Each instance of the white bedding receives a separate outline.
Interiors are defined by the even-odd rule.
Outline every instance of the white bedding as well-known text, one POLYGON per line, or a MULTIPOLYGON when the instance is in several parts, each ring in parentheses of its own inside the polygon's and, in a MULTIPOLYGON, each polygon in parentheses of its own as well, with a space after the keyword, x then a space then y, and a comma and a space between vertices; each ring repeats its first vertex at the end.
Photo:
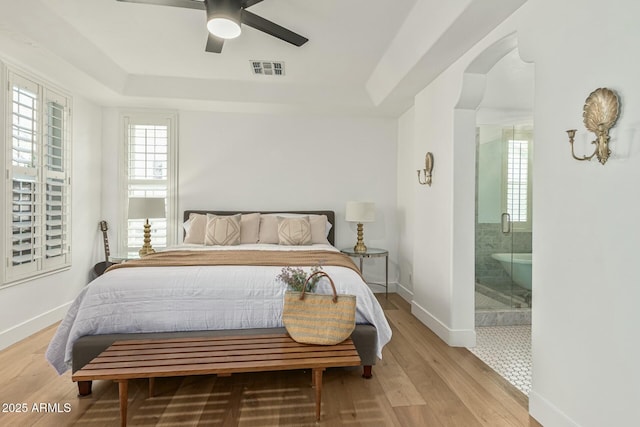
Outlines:
MULTIPOLYGON (((73 343, 82 336, 115 333, 133 333, 283 327, 281 315, 286 286, 275 279, 283 267, 229 266, 197 266, 193 267, 141 267, 116 269, 99 277, 85 287, 72 304, 66 316, 58 328, 46 352, 47 359, 60 375, 70 367, 73 343)), ((382 347, 391 339, 391 330, 380 306, 372 292, 355 271, 344 267, 324 266, 323 270, 331 276, 339 293, 357 295, 356 323, 371 323, 377 329, 377 355, 381 358, 382 347)), ((180 245, 183 250, 236 250, 240 249, 273 250, 319 250, 338 251, 331 245, 291 246, 251 244, 238 246, 208 247, 200 245, 180 245)), ((316 293, 331 293, 331 288, 326 279, 321 279, 316 293)))

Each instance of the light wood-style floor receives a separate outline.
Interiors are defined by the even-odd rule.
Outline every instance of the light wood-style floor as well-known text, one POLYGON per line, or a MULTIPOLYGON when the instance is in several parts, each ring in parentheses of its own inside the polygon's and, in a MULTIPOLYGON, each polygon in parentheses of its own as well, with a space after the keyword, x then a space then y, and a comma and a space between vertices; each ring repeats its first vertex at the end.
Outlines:
MULTIPOLYGON (((314 393, 310 385, 311 372, 296 371, 234 375, 230 377, 201 376, 156 379, 156 397, 147 398, 147 380, 129 381, 129 426, 136 426, 378 426, 488 426, 540 426, 528 413, 528 400, 523 394, 465 349, 449 347, 410 314, 409 305, 397 295, 390 293, 389 298, 379 297, 393 331, 393 338, 383 351, 383 359, 374 367, 372 380, 362 380, 360 368, 330 369, 324 373, 321 422, 316 423, 314 413, 314 393)), ((78 399, 76 385, 70 381, 70 372, 59 377, 44 359, 44 352, 57 326, 52 326, 0 352, 0 426, 113 426, 118 424, 119 417, 117 384, 104 381, 94 382, 92 396, 78 399), (10 404, 24 404, 28 407, 26 413, 4 412, 16 410, 10 404)))

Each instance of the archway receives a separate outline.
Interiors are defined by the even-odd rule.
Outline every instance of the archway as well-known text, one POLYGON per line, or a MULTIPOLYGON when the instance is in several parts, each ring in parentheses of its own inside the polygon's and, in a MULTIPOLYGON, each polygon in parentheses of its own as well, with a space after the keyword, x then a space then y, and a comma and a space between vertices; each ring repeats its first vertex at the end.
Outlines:
MULTIPOLYGON (((503 77, 507 75, 504 71, 506 63, 520 63, 529 70, 527 76, 533 88, 533 72, 530 65, 526 65, 517 54, 517 35, 512 33, 487 48, 471 62, 464 73, 461 93, 454 111, 454 174, 453 271, 456 272, 452 288, 454 318, 464 319, 466 325, 474 325, 480 345, 482 336, 479 331, 475 304, 478 268, 476 263, 481 256, 476 256, 476 249, 481 248, 491 252, 501 252, 497 249, 506 235, 500 231, 500 212, 506 212, 507 208, 501 205, 499 198, 504 195, 505 188, 498 187, 497 196, 493 198, 497 211, 497 220, 485 215, 481 222, 475 216, 482 212, 476 210, 476 206, 481 204, 476 191, 477 169, 486 164, 481 155, 484 144, 477 145, 477 138, 482 138, 476 133, 479 122, 479 106, 487 107, 487 98, 496 98, 496 90, 504 92, 508 79, 504 79, 499 86, 495 84, 496 69, 503 69, 503 77), (477 229, 481 224, 478 233, 482 234, 493 227, 497 236, 495 239, 488 238, 486 247, 476 245, 477 229), (489 85, 488 75, 492 77, 493 84, 489 85)), ((501 146, 499 156, 504 154, 504 165, 500 156, 500 165, 495 166, 495 174, 493 178, 496 183, 509 181, 502 174, 508 174, 511 169, 511 156, 505 155, 513 143, 523 143, 513 136, 490 142, 493 147, 501 146)), ((481 325, 496 325, 504 319, 504 313, 512 311, 513 306, 503 305, 504 312, 490 311, 480 313, 481 325)), ((530 184, 530 178, 525 176, 525 186, 530 184)), ((513 285, 509 275, 504 273, 507 281, 513 285)), ((511 230, 512 221, 507 221, 507 229, 511 230)), ((526 93, 532 102, 533 91, 526 93)), ((514 250, 510 249, 512 262, 514 250)), ((531 105, 529 112, 530 117, 533 111, 531 105)), ((496 117, 506 117, 495 113, 496 117)), ((497 261, 489 260, 499 266, 497 261)), ((513 243, 513 232, 510 237, 513 243)), ((505 123, 511 120, 505 118, 505 123)))

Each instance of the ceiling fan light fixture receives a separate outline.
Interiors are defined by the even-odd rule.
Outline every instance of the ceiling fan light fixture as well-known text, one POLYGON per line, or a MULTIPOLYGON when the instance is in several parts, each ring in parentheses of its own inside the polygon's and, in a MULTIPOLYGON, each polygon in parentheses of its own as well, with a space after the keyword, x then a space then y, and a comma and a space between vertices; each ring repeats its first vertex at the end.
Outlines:
POLYGON ((238 37, 241 33, 241 28, 239 23, 228 17, 220 16, 210 18, 207 23, 207 28, 210 33, 217 37, 225 39, 232 39, 238 37))
POLYGON ((205 6, 207 14, 207 28, 210 33, 218 38, 227 39, 232 39, 238 37, 241 33, 241 27, 240 27, 242 12, 240 0, 205 0, 205 6))

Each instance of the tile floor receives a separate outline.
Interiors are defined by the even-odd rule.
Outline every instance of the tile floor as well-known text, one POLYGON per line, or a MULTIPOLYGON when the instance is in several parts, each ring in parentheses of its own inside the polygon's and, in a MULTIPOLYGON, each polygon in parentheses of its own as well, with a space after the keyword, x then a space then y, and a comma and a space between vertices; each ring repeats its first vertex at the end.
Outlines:
POLYGON ((518 325, 516 326, 500 326, 476 327, 477 340, 476 347, 468 349, 475 355, 526 395, 528 395, 531 388, 531 325, 518 325))

